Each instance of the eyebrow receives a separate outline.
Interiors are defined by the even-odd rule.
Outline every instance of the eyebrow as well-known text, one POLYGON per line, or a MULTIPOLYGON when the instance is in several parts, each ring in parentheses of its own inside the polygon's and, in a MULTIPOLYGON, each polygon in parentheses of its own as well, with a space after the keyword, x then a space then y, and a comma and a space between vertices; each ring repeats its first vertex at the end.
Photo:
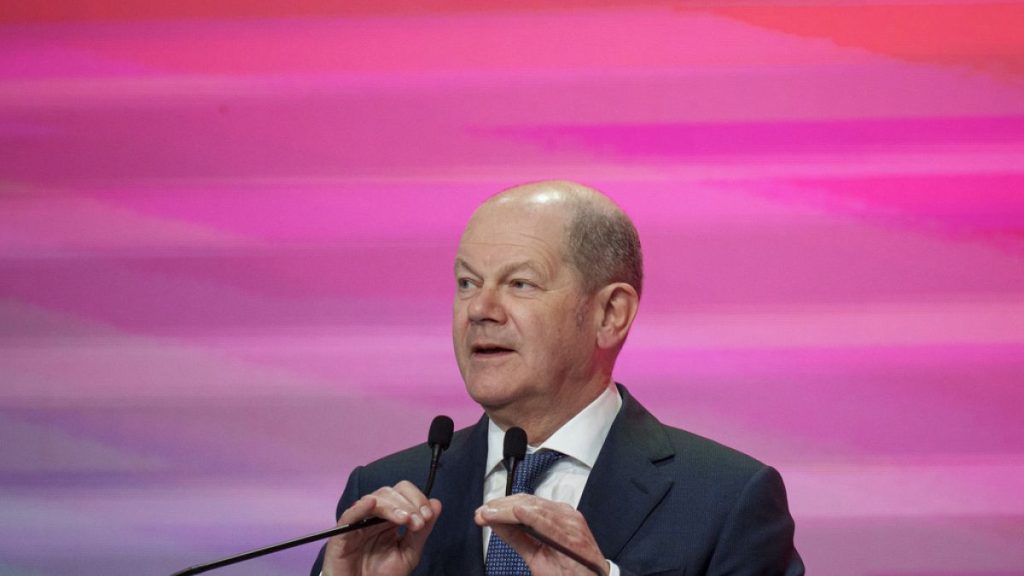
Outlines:
MULTIPOLYGON (((534 262, 527 260, 513 262, 502 266, 498 270, 498 276, 505 276, 521 270, 527 270, 543 276, 543 272, 534 262)), ((474 275, 481 276, 478 272, 471 267, 467 262, 458 256, 455 261, 455 269, 457 272, 460 267, 474 275)))
POLYGON ((474 275, 479 276, 479 274, 467 263, 460 257, 456 257, 454 265, 454 269, 457 273, 460 267, 465 269, 469 272, 474 275))

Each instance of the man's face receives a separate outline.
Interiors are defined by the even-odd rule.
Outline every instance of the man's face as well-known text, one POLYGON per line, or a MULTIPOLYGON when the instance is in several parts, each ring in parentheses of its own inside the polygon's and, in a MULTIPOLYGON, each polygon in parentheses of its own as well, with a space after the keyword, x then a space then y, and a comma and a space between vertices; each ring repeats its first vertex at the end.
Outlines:
POLYGON ((565 220, 562 208, 538 201, 491 202, 478 210, 464 232, 459 247, 455 270, 457 286, 453 315, 453 339, 458 365, 470 396, 490 413, 511 422, 529 410, 542 410, 574 390, 591 376, 596 338, 582 307, 584 299, 576 273, 564 258, 565 220))

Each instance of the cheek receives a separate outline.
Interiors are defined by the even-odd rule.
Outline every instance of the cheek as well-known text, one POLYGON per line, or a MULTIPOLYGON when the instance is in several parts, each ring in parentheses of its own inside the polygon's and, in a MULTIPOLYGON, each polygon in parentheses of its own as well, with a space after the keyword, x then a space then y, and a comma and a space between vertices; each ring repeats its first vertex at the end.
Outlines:
POLYGON ((467 329, 468 322, 467 319, 468 318, 465 306, 460 305, 460 303, 456 302, 453 308, 452 319, 452 330, 453 334, 464 334, 467 329))

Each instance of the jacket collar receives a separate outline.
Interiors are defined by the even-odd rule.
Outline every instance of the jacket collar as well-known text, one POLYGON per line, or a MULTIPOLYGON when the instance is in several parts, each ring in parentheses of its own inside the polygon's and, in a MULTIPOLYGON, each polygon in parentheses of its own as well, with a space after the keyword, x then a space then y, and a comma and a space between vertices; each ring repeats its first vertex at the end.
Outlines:
POLYGON ((614 560, 651 512, 662 500, 673 483, 672 479, 660 471, 657 464, 673 457, 674 451, 660 422, 632 397, 624 387, 619 385, 623 406, 612 427, 587 482, 578 509, 585 517, 598 545, 607 558, 614 560))

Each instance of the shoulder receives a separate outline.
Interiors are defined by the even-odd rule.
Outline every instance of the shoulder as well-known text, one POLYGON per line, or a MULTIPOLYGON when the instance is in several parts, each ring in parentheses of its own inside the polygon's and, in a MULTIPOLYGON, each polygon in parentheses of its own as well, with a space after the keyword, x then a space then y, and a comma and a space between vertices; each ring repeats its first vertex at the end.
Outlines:
POLYGON ((727 573, 803 574, 802 563, 793 546, 794 522, 789 511, 785 488, 781 476, 774 468, 745 453, 694 433, 661 423, 622 388, 624 400, 615 439, 609 438, 622 462, 632 463, 631 481, 646 481, 646 486, 663 487, 657 505, 653 506, 640 529, 644 536, 621 552, 622 565, 644 566, 654 557, 662 558, 666 549, 676 551, 671 556, 694 572, 727 573), (640 454, 631 458, 629 451, 640 454))
POLYGON ((731 476, 751 476, 767 466, 754 457, 734 448, 727 446, 716 441, 685 430, 662 424, 663 429, 673 448, 681 466, 714 474, 716 477, 731 476))
POLYGON ((731 491, 736 492, 741 491, 751 479, 774 471, 763 462, 741 451, 695 433, 662 423, 622 387, 623 403, 623 433, 632 436, 635 442, 644 444, 651 461, 658 468, 674 477, 687 479, 686 485, 697 488, 702 487, 713 492, 731 491))
MULTIPOLYGON (((342 502, 354 502, 360 496, 371 492, 383 486, 391 486, 402 480, 409 480, 419 485, 425 481, 429 470, 432 452, 425 442, 385 456, 369 463, 355 468, 350 475, 342 502)), ((455 431, 451 443, 442 462, 448 461, 472 449, 474 435, 479 433, 481 426, 479 421, 476 425, 455 431)))
MULTIPOLYGON (((429 466, 431 451, 425 442, 385 456, 354 469, 352 475, 360 480, 360 485, 370 484, 383 485, 391 485, 401 479, 408 479, 410 475, 419 476, 420 471, 429 466)), ((372 491, 375 487, 368 490, 372 491)))

